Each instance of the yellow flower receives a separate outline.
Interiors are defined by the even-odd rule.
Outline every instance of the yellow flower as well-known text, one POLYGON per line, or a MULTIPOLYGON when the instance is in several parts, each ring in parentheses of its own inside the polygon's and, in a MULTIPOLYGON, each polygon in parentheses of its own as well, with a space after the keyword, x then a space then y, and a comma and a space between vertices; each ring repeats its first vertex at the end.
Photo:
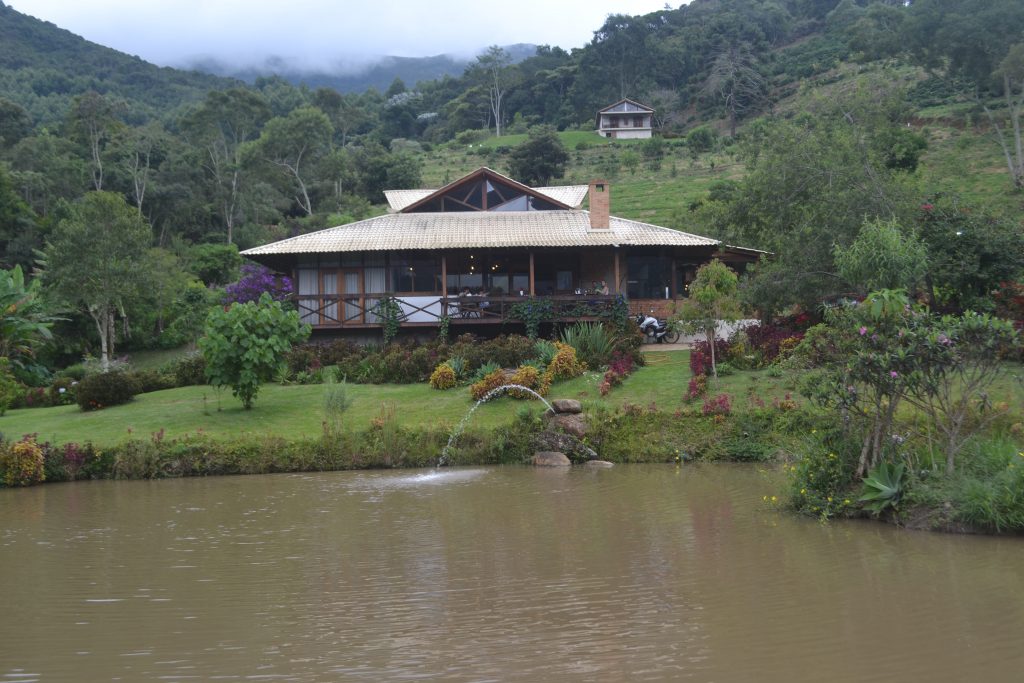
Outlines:
POLYGON ((775 503, 776 501, 777 503, 777 497, 773 495, 772 497, 771 495, 771 502, 775 503))
POLYGON ((800 491, 801 495, 805 495, 806 493, 806 489, 804 488, 803 487, 800 491))
POLYGON ((828 498, 827 496, 827 501, 831 503, 833 499, 830 495, 828 498))
POLYGON ((843 503, 844 505, 848 505, 851 503, 850 499, 844 499, 843 503))

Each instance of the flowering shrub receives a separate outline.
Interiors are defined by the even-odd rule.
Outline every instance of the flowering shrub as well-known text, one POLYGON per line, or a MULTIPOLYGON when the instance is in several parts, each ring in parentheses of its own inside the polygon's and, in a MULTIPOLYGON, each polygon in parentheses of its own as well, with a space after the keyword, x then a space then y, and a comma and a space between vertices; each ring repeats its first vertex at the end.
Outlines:
POLYGON ((445 390, 456 386, 456 374, 452 368, 446 363, 442 363, 437 366, 431 375, 429 381, 431 387, 440 390, 445 390))
POLYGON ((613 356, 608 368, 599 387, 600 394, 603 396, 607 395, 613 387, 620 385, 624 380, 634 369, 634 364, 632 356, 617 351, 613 356))
POLYGON ((716 396, 706 399, 702 407, 702 414, 706 416, 728 416, 731 412, 731 400, 729 394, 720 394, 716 396))
POLYGON ((43 449, 36 443, 35 435, 27 435, 21 440, 7 447, 0 448, 0 469, 3 475, 3 483, 7 486, 26 486, 43 482, 45 478, 43 449))
POLYGON ((293 293, 293 284, 291 279, 285 276, 277 275, 262 265, 248 263, 241 266, 240 280, 226 287, 223 300, 224 304, 256 302, 263 293, 268 293, 274 301, 287 301, 293 293))

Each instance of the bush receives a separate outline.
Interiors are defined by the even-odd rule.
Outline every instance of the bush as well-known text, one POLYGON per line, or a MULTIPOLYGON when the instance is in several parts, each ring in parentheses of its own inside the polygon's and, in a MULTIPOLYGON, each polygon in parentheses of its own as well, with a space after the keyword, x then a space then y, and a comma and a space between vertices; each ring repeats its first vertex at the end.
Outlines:
POLYGON ((43 482, 45 478, 43 449, 35 442, 35 435, 30 435, 17 442, 8 446, 0 447, 0 469, 3 475, 3 483, 7 486, 26 486, 43 482))
POLYGON ((147 393, 175 388, 177 384, 175 375, 155 370, 139 370, 128 373, 135 383, 139 393, 147 393))
POLYGON ((576 377, 582 374, 586 369, 586 364, 581 362, 577 358, 576 349, 569 345, 559 342, 555 342, 554 345, 557 350, 554 357, 551 361, 547 368, 546 374, 549 376, 551 381, 559 381, 576 377))
POLYGON ((632 356, 616 352, 613 357, 599 387, 599 391, 602 396, 607 395, 613 387, 620 385, 624 380, 634 369, 634 364, 632 356))
POLYGON ((852 505, 852 488, 859 451, 856 443, 843 437, 841 431, 828 432, 818 429, 811 432, 812 436, 806 442, 803 455, 798 463, 790 467, 791 477, 791 498, 793 507, 799 512, 827 518, 852 505))
POLYGON ((0 416, 4 415, 8 408, 15 404, 21 393, 20 386, 14 377, 10 369, 9 359, 5 358, 0 358, 0 416))
POLYGON ((201 385, 206 384, 205 373, 206 363, 202 353, 192 353, 173 362, 165 369, 165 372, 174 376, 175 385, 179 387, 201 385))
MULTIPOLYGON (((706 375, 711 372, 711 351, 710 346, 707 341, 697 341, 692 345, 689 363, 693 376, 706 375)), ((720 339, 715 339, 715 355, 716 361, 727 357, 730 345, 728 341, 720 339)))
POLYGON ((82 411, 98 410, 105 407, 123 404, 129 402, 140 390, 134 377, 129 373, 120 370, 88 375, 77 385, 76 400, 82 411))
POLYGON ((61 405, 69 405, 76 402, 77 387, 79 382, 67 377, 56 377, 51 384, 48 390, 49 400, 50 404, 54 406, 61 405))
POLYGON ((727 394, 720 394, 716 396, 706 399, 703 404, 702 409, 702 414, 706 416, 728 416, 731 412, 731 397, 727 394))
MULTIPOLYGON (((542 396, 546 394, 550 386, 550 378, 546 373, 542 375, 536 366, 529 365, 523 365, 516 370, 507 381, 508 384, 514 384, 534 390, 538 394, 542 396)), ((532 399, 536 398, 533 394, 519 390, 510 390, 510 395, 516 398, 525 399, 532 399)))
POLYGON ((454 387, 457 383, 455 371, 446 363, 442 363, 436 367, 429 379, 430 386, 439 390, 446 390, 454 387))
POLYGON ((701 374, 692 376, 689 382, 687 392, 684 398, 685 401, 689 402, 703 396, 707 393, 707 375, 701 374))
POLYGON ((498 369, 486 375, 479 381, 471 385, 470 390, 471 395, 474 400, 479 401, 496 388, 508 383, 504 370, 498 369))

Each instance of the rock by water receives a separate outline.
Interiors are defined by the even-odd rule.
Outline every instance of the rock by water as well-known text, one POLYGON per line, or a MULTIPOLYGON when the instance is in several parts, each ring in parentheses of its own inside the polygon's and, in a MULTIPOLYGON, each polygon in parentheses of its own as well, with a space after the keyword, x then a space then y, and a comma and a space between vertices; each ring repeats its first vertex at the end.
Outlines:
POLYGON ((540 451, 535 453, 532 459, 532 465, 540 467, 571 467, 571 462, 564 453, 553 451, 540 451))
POLYGON ((557 399, 551 401, 551 406, 554 412, 561 414, 577 414, 582 413, 582 406, 580 401, 571 399, 557 399))

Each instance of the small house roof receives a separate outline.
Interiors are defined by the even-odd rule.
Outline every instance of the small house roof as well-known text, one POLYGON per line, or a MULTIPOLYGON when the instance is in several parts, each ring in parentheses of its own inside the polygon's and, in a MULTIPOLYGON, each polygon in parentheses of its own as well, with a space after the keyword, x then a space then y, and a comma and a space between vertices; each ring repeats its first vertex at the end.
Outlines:
POLYGON ((654 109, 628 98, 625 98, 598 111, 599 114, 606 113, 653 113, 654 109))

